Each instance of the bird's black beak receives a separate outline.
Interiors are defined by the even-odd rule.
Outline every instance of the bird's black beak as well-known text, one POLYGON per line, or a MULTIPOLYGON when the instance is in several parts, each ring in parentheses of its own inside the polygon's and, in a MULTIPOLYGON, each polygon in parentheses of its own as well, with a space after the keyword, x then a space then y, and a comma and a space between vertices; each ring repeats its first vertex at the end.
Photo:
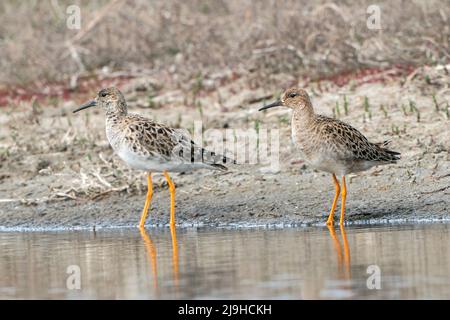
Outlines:
POLYGON ((96 106, 97 104, 96 100, 93 100, 89 101, 85 103, 75 110, 72 112, 75 113, 84 109, 85 109, 96 106))
POLYGON ((283 106, 282 102, 280 101, 282 100, 279 100, 275 101, 275 102, 268 105, 266 105, 259 109, 259 111, 265 110, 271 108, 281 106, 283 106))

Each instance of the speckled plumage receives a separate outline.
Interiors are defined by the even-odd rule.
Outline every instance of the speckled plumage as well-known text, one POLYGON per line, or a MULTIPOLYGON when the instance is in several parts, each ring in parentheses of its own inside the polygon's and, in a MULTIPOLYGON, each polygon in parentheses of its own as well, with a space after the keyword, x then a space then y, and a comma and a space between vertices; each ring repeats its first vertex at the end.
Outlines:
POLYGON ((282 106, 287 107, 293 110, 291 124, 291 135, 293 142, 309 165, 313 168, 331 173, 336 188, 336 192, 328 219, 327 224, 332 226, 337 199, 340 193, 340 187, 336 175, 342 175, 342 203, 340 223, 342 226, 344 219, 346 192, 345 175, 354 172, 363 171, 377 165, 396 163, 400 158, 400 153, 387 149, 388 141, 377 143, 372 143, 360 132, 351 126, 339 120, 316 114, 306 91, 298 88, 292 88, 285 91, 280 100, 264 107, 259 110, 282 106))
POLYGON ((186 171, 203 168, 223 170, 228 170, 223 164, 231 161, 225 157, 206 150, 196 145, 185 130, 168 127, 136 114, 128 113, 125 99, 117 88, 108 88, 99 92, 99 99, 102 99, 101 94, 107 93, 108 100, 112 100, 111 107, 107 107, 106 116, 106 135, 112 147, 119 157, 136 169, 154 172, 170 171, 175 172, 186 171))
POLYGON ((354 172, 366 170, 376 165, 394 163, 399 159, 399 153, 386 148, 388 142, 378 143, 369 142, 363 134, 353 127, 339 120, 320 115, 315 114, 313 107, 307 94, 304 90, 290 89, 284 95, 281 101, 285 103, 298 103, 293 109, 291 125, 292 127, 292 138, 294 143, 302 153, 306 161, 310 163, 314 168, 339 175, 345 175, 354 172), (292 98, 288 96, 294 92, 298 92, 299 95, 292 98))
POLYGON ((153 193, 152 172, 163 172, 168 184, 171 195, 170 226, 175 228, 175 186, 168 172, 180 172, 203 168, 221 170, 227 170, 224 163, 236 163, 225 157, 206 150, 196 145, 185 130, 168 127, 136 114, 129 113, 124 96, 117 88, 112 87, 100 90, 95 99, 84 104, 73 112, 96 106, 102 107, 106 114, 106 134, 110 144, 119 157, 132 167, 141 170, 147 171, 148 190, 139 225, 142 230, 145 224, 153 193))
POLYGON ((379 143, 372 143, 361 133, 356 129, 344 122, 321 115, 317 115, 304 127, 293 118, 292 126, 293 135, 293 140, 296 145, 302 152, 305 159, 314 167, 321 170, 340 175, 346 175, 353 172, 357 172, 366 170, 376 165, 394 163, 399 159, 399 153, 390 150, 385 147, 389 142, 379 143))

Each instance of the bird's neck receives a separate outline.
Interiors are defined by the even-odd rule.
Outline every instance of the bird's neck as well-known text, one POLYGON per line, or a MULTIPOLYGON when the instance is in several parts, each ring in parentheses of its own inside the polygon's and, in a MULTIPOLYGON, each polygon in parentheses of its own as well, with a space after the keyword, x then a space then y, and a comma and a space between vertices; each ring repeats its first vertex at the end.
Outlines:
POLYGON ((303 106, 298 108, 294 108, 292 115, 292 126, 307 128, 313 123, 316 115, 315 114, 313 109, 310 105, 308 106, 303 106))
POLYGON ((122 118, 124 115, 120 113, 114 112, 107 112, 106 115, 107 120, 113 120, 122 118))
POLYGON ((112 118, 118 118, 123 117, 127 115, 127 105, 124 103, 118 103, 114 105, 113 105, 106 110, 106 116, 112 118))
POLYGON ((106 113, 106 121, 107 127, 115 127, 121 123, 122 123, 123 118, 126 117, 127 113, 126 112, 110 111, 108 110, 106 113))
POLYGON ((106 125, 105 127, 106 131, 106 135, 111 146, 116 150, 118 145, 120 145, 120 143, 123 131, 122 128, 124 123, 127 123, 124 120, 125 115, 115 112, 107 112, 106 117, 106 125))

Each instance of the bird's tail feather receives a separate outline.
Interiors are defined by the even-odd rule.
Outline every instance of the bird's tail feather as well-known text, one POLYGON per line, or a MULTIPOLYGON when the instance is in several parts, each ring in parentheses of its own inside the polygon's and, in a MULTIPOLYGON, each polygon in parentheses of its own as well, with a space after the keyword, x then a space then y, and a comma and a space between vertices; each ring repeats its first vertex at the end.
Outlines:
POLYGON ((395 163, 396 161, 400 160, 401 157, 401 153, 385 148, 390 144, 391 140, 387 140, 379 143, 375 143, 379 150, 379 152, 381 156, 381 160, 384 161, 395 163))
POLYGON ((218 163, 214 164, 211 164, 210 167, 217 170, 223 171, 227 171, 228 169, 227 167, 221 164, 217 164, 218 163))
POLYGON ((236 160, 221 154, 216 154, 214 151, 210 151, 204 148, 197 147, 197 151, 193 151, 196 156, 194 157, 193 155, 192 160, 201 162, 212 167, 212 168, 224 171, 228 168, 224 165, 231 164, 237 164, 236 160))
POLYGON ((386 148, 391 142, 391 140, 385 140, 385 141, 377 143, 373 143, 376 145, 381 148, 386 148))

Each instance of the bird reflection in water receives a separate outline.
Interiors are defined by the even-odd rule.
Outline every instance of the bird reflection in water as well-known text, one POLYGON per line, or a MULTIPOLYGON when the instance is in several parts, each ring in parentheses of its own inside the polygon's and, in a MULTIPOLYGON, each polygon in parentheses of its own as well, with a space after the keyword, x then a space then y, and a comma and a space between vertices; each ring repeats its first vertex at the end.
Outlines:
POLYGON ((155 290, 157 290, 158 286, 157 269, 157 256, 156 249, 153 242, 148 234, 144 228, 140 228, 141 237, 143 238, 147 253, 150 261, 153 277, 153 282, 155 290))
POLYGON ((338 271, 340 276, 346 280, 351 280, 350 263, 350 251, 348 242, 344 226, 342 224, 340 227, 343 243, 343 248, 337 236, 333 225, 327 225, 331 237, 337 254, 338 262, 338 271))
POLYGON ((178 247, 176 233, 176 227, 171 225, 170 227, 172 243, 172 254, 173 274, 175 286, 178 290, 179 284, 179 264, 178 247))
MULTIPOLYGON (((157 262, 157 255, 156 248, 145 228, 140 228, 140 232, 144 242, 151 266, 153 278, 153 283, 156 293, 158 290, 158 285, 157 262)), ((170 226, 171 235, 172 243, 172 257, 173 273, 173 277, 175 286, 178 290, 179 280, 179 265, 178 246, 176 234, 176 229, 174 226, 170 226)))
MULTIPOLYGON (((340 285, 340 289, 354 291, 351 284, 350 255, 350 250, 344 226, 340 226, 340 230, 342 241, 340 241, 333 225, 326 226, 327 227, 331 237, 337 257, 339 279, 346 281, 340 285)), ((156 248, 149 235, 144 228, 140 228, 140 232, 145 245, 145 248, 149 258, 153 279, 153 285, 157 294, 158 292, 157 254, 156 248)), ((172 250, 172 265, 173 281, 176 292, 178 295, 179 285, 179 257, 177 236, 175 227, 170 227, 172 250)))

